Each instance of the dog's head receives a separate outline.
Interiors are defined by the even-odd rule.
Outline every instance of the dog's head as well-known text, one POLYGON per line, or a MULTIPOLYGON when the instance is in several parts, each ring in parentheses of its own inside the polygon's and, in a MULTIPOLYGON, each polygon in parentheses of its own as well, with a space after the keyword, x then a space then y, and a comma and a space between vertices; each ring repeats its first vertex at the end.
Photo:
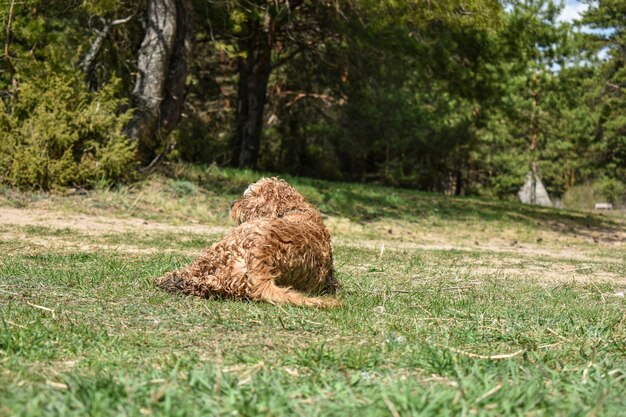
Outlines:
POLYGON ((255 183, 251 184, 244 192, 241 198, 231 202, 231 217, 237 224, 241 224, 250 220, 264 218, 280 217, 292 211, 306 211, 312 209, 304 197, 285 181, 277 178, 263 178, 255 183))

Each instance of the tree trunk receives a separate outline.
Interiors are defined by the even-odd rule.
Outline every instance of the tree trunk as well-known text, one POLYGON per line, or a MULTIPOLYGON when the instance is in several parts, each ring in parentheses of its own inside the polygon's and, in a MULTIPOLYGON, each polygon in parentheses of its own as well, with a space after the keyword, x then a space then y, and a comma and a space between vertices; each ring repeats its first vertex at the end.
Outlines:
POLYGON ((191 26, 192 0, 149 0, 146 18, 146 32, 139 52, 136 84, 133 93, 133 103, 136 109, 134 116, 126 128, 128 135, 138 143, 139 154, 144 163, 148 163, 154 159, 165 138, 174 129, 180 118, 185 94, 185 81, 190 53, 192 33, 191 26))
POLYGON ((537 79, 537 72, 534 71, 531 78, 532 82, 531 95, 532 100, 531 117, 530 122, 531 126, 530 163, 531 176, 530 197, 530 204, 533 205, 537 204, 537 167, 536 163, 537 153, 537 143, 539 131, 538 122, 538 102, 537 79))
POLYGON ((270 34, 261 28, 259 22, 251 22, 249 26, 251 30, 248 38, 242 41, 242 49, 246 51, 246 56, 239 59, 239 76, 235 134, 232 145, 233 155, 233 165, 243 168, 256 169, 263 126, 264 110, 267 98, 267 92, 268 82, 272 67, 271 58, 272 44, 270 34))
POLYGON ((459 196, 463 194, 463 178, 461 168, 457 168, 455 171, 455 181, 454 194, 455 196, 459 196))

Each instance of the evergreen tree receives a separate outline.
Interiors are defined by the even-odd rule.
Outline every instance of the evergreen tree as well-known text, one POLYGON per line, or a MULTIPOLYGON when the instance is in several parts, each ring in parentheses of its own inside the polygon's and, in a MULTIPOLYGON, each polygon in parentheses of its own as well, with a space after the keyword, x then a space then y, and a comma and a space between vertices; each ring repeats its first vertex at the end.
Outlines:
POLYGON ((593 32, 589 37, 588 47, 594 52, 605 55, 597 80, 596 89, 590 97, 594 106, 600 109, 600 114, 592 147, 593 155, 597 169, 603 172, 609 177, 626 182, 626 1, 621 0, 586 1, 589 6, 582 19, 582 24, 587 25, 593 32))

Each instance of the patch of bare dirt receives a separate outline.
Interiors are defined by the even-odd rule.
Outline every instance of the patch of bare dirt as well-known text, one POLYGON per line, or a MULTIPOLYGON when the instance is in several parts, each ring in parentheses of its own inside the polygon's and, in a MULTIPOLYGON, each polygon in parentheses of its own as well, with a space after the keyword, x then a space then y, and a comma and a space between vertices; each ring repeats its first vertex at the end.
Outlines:
POLYGON ((400 250, 453 250, 461 252, 454 260, 455 269, 463 265, 459 273, 466 279, 480 279, 486 275, 494 278, 505 277, 516 277, 545 282, 595 282, 610 281, 626 285, 626 277, 624 273, 606 271, 617 269, 623 264, 623 255, 614 256, 599 254, 593 251, 586 251, 582 249, 566 248, 514 247, 507 245, 483 245, 476 247, 468 245, 440 244, 419 244, 411 242, 390 242, 371 240, 362 240, 358 241, 334 241, 341 246, 362 247, 377 251, 383 259, 387 256, 389 251, 400 250), (479 257, 473 255, 476 251, 497 256, 479 257))
POLYGON ((150 248, 127 244, 112 244, 91 242, 87 244, 84 239, 72 240, 65 238, 54 236, 37 236, 35 237, 17 233, 9 233, 0 233, 0 241, 12 241, 16 244, 11 248, 4 249, 9 253, 21 252, 36 253, 56 252, 63 253, 74 252, 78 251, 83 252, 88 252, 109 251, 135 255, 157 254, 170 253, 189 255, 197 255, 200 250, 196 249, 188 249, 150 248))
POLYGON ((362 247, 379 250, 383 244, 389 249, 456 250, 502 254, 523 258, 545 257, 581 261, 600 260, 611 263, 622 262, 626 249, 626 227, 622 228, 617 225, 613 229, 585 228, 584 232, 569 230, 558 231, 553 228, 539 227, 532 229, 492 229, 479 224, 447 224, 441 227, 431 227, 400 221, 374 222, 363 224, 340 218, 329 217, 326 221, 337 244, 362 247))
MULTIPOLYGON (((626 239, 603 239, 601 235, 595 240, 572 240, 551 232, 542 234, 544 238, 534 243, 516 241, 514 237, 501 232, 496 238, 489 233, 470 239, 452 231, 421 230, 419 225, 401 224, 397 222, 364 225, 337 218, 328 218, 326 221, 335 237, 334 244, 366 248, 384 252, 390 250, 450 250, 467 251, 467 267, 470 274, 501 276, 513 276, 552 281, 571 281, 612 280, 626 283, 626 278, 617 273, 602 271, 595 266, 599 262, 615 265, 623 263, 626 247, 626 239), (478 259, 471 252, 493 253, 498 256, 478 259)), ((17 226, 39 226, 54 229, 67 229, 78 232, 78 236, 62 235, 29 235, 18 229, 0 232, 0 239, 15 242, 11 251, 80 251, 89 252, 102 250, 133 254, 176 253, 195 255, 200 249, 173 249, 151 248, 127 242, 120 244, 112 244, 97 240, 100 235, 131 232, 140 234, 163 233, 210 235, 227 233, 233 226, 210 226, 194 223, 179 225, 147 221, 140 218, 123 218, 70 214, 44 209, 0 207, 0 225, 17 226)), ((620 235, 623 231, 612 231, 612 236, 620 235)))
POLYGON ((566 259, 580 261, 602 260, 603 262, 618 263, 621 259, 609 255, 605 255, 575 247, 547 247, 535 246, 524 244, 517 244, 513 245, 509 244, 488 243, 479 245, 458 243, 444 243, 434 242, 420 243, 405 241, 361 240, 356 241, 350 240, 335 240, 335 244, 356 247, 363 247, 379 251, 384 244, 384 249, 407 250, 413 249, 424 250, 458 250, 471 252, 478 251, 476 252, 495 253, 516 256, 520 258, 534 258, 542 256, 551 258, 566 259))
POLYGON ((139 218, 120 218, 100 216, 78 215, 67 214, 58 212, 38 209, 21 209, 6 207, 0 207, 0 224, 19 226, 37 226, 58 229, 70 229, 79 231, 85 234, 96 235, 107 233, 142 232, 164 232, 206 234, 216 234, 226 232, 230 228, 219 226, 209 226, 198 224, 176 225, 149 221, 139 218))

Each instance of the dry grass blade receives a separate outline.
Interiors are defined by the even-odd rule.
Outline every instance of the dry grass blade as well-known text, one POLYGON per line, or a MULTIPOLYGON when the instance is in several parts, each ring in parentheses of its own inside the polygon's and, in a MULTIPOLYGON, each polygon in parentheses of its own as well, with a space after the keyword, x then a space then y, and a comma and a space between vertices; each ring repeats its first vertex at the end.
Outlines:
POLYGON ((472 288, 475 286, 473 285, 465 285, 463 286, 456 286, 446 287, 442 288, 443 291, 460 290, 472 288))
POLYGON ((569 340, 554 330, 549 327, 546 327, 546 330, 558 338, 562 341, 567 342, 569 342, 569 340))
POLYGON ((491 396, 497 392, 503 387, 503 383, 498 383, 496 386, 489 390, 479 397, 473 402, 478 403, 482 401, 491 396))
POLYGON ((26 304, 32 307, 46 311, 50 312, 54 315, 55 314, 55 310, 47 307, 31 303, 32 302, 26 301, 26 304))
POLYGON ((68 385, 64 384, 65 383, 60 383, 48 380, 46 380, 46 385, 50 386, 50 387, 59 389, 63 389, 65 390, 69 388, 68 385))
POLYGON ((357 291, 353 290, 349 290, 345 291, 345 293, 350 295, 361 294, 383 294, 387 293, 396 294, 412 294, 416 292, 414 291, 409 290, 391 289, 375 289, 373 290, 359 290, 357 291))
POLYGON ((434 346, 451 351, 452 352, 464 355, 471 358, 492 360, 496 360, 507 359, 512 358, 521 354, 526 350, 522 349, 512 353, 492 355, 485 355, 468 352, 458 349, 438 344, 434 344, 434 346))
POLYGON ((552 347, 557 346, 562 344, 562 342, 554 342, 556 343, 545 344, 538 346, 537 349, 547 349, 552 347))
POLYGON ((400 417, 400 414, 396 408, 387 396, 383 394, 382 396, 383 400, 385 403, 390 412, 393 417, 400 417))
POLYGON ((27 327, 20 324, 18 324, 10 320, 5 320, 6 323, 11 325, 17 327, 24 329, 27 329, 27 327))
POLYGON ((245 385, 251 383, 253 378, 258 372, 264 368, 265 364, 263 361, 261 361, 251 366, 246 364, 235 365, 228 367, 223 368, 223 372, 230 373, 237 375, 239 379, 238 386, 245 385))
POLYGON ((590 369, 595 365, 594 362, 590 361, 583 371, 581 381, 583 384, 587 384, 588 378, 588 374, 590 369))

